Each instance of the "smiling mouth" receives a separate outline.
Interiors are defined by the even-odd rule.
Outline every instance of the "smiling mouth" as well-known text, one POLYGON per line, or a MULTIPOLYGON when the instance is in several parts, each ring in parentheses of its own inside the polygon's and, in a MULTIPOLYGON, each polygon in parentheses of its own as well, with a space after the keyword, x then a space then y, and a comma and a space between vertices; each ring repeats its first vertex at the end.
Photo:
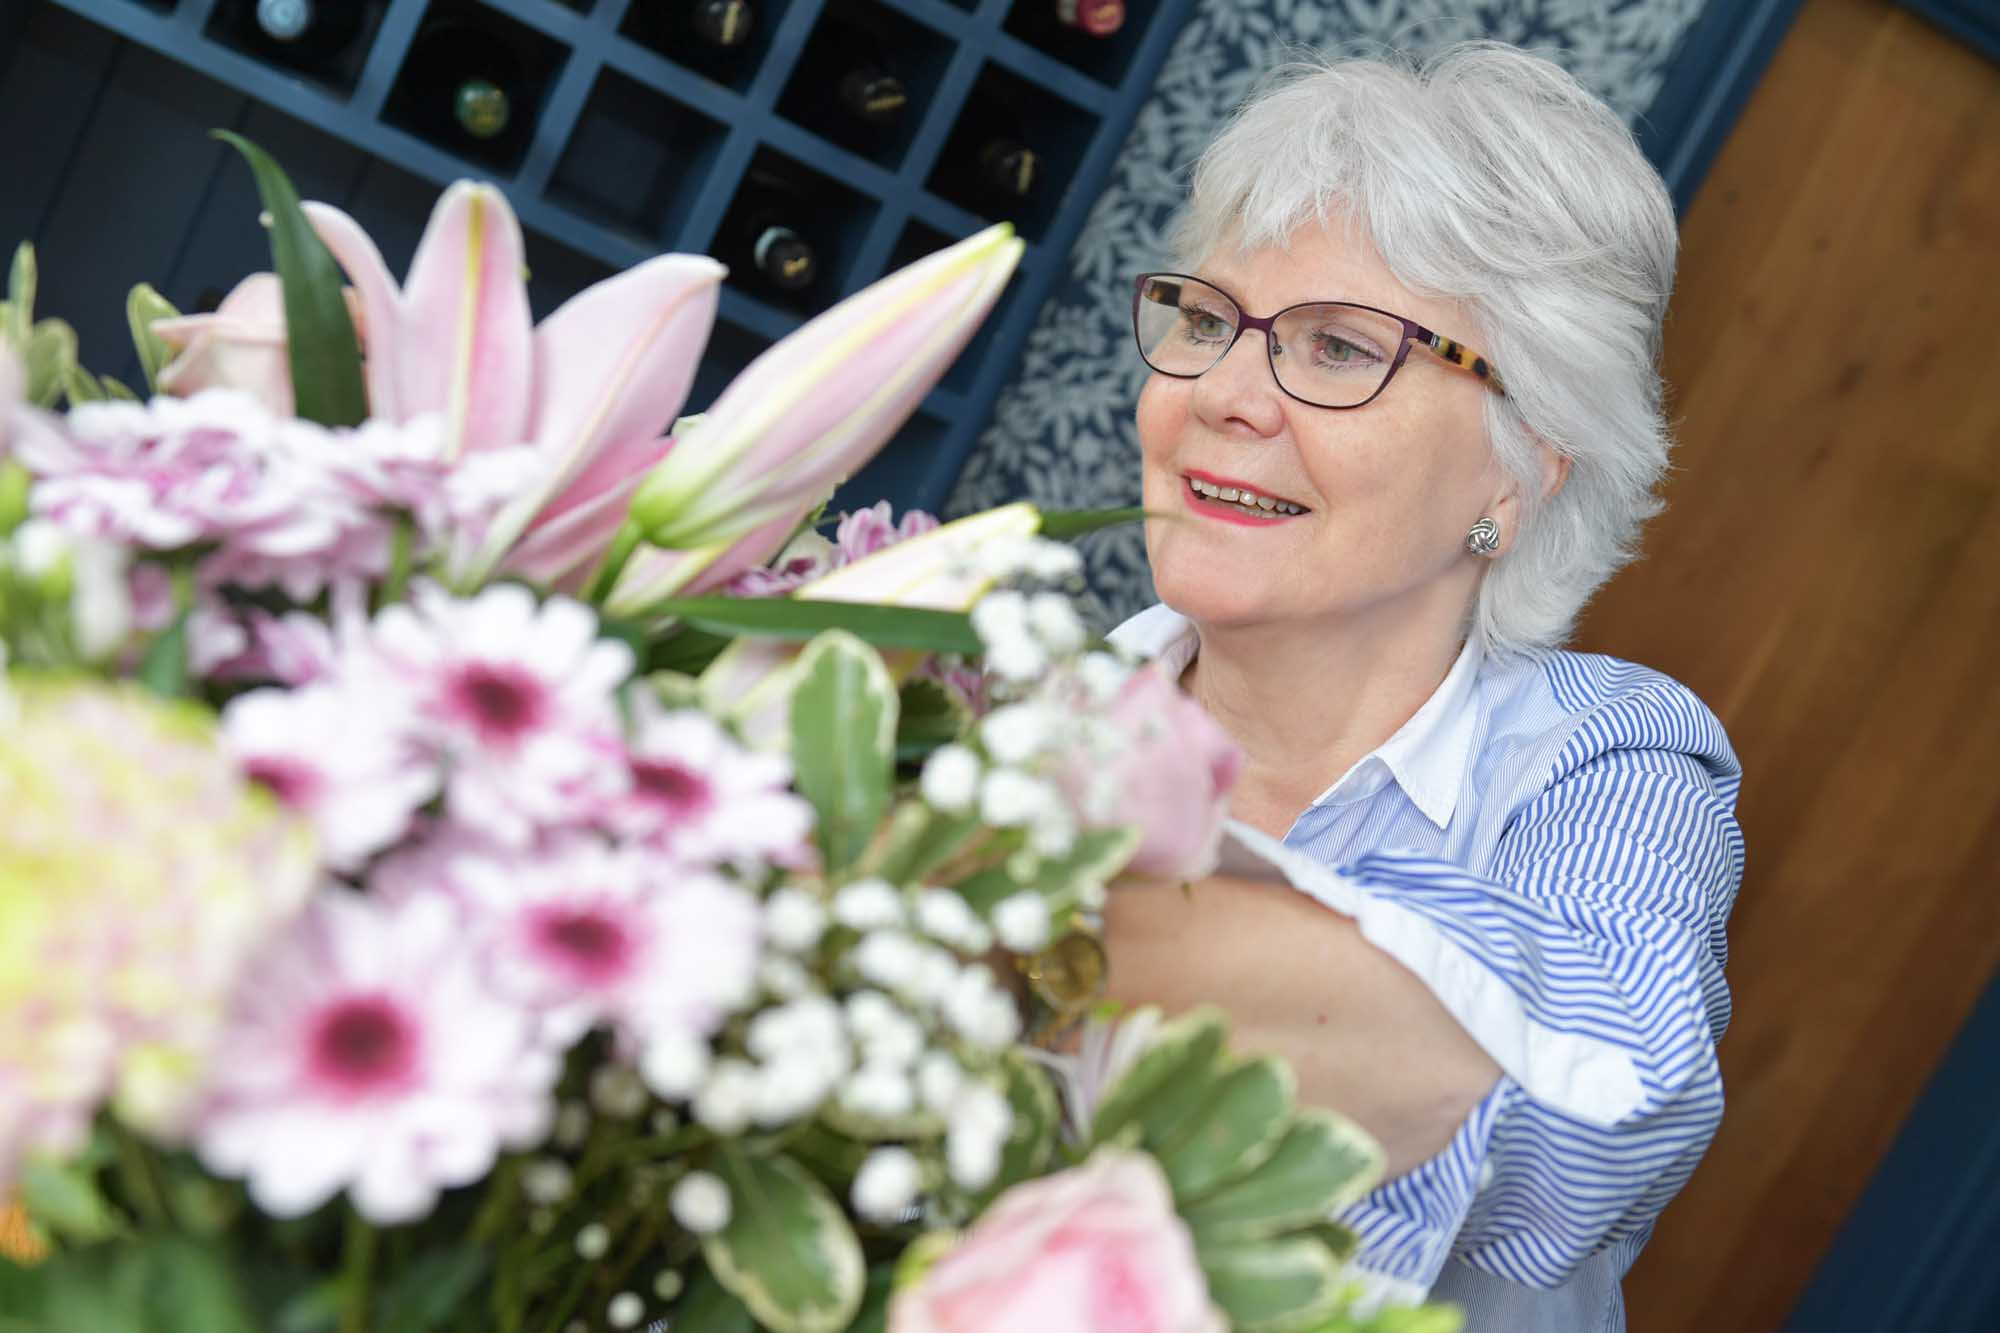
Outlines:
POLYGON ((1190 491, 1205 501, 1250 515, 1271 519, 1295 516, 1311 512, 1308 508, 1289 501, 1238 486, 1226 486, 1188 474, 1185 479, 1190 491))

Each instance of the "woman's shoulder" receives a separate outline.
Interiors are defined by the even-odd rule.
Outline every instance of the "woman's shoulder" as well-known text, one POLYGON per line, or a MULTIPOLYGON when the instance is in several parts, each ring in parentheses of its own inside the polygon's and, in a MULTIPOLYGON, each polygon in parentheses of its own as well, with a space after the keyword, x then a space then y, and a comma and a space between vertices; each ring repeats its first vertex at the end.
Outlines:
POLYGON ((1664 751, 1692 756, 1717 775, 1733 779, 1741 771, 1721 721, 1693 690, 1665 672, 1610 655, 1562 650, 1539 655, 1488 660, 1480 674, 1489 743, 1533 752, 1557 774, 1569 772, 1608 752, 1664 751))

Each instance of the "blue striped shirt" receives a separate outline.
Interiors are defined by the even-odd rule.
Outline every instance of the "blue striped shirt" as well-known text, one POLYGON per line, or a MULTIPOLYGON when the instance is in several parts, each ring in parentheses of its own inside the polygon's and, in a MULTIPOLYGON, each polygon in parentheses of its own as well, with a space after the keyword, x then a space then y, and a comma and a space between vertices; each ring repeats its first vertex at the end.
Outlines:
MULTIPOLYGON (((1236 823, 1237 842, 1277 866, 1294 886, 1354 920, 1366 938, 1415 972, 1504 1072, 1440 1155, 1378 1188, 1343 1217, 1363 1238, 1358 1262, 1384 1294, 1454 1300, 1468 1310, 1468 1333, 1598 1333, 1625 1328, 1619 1284, 1663 1208, 1691 1174, 1720 1122, 1723 1093, 1714 1048, 1728 1021, 1725 923, 1741 879, 1744 847, 1733 811, 1741 771, 1718 720, 1687 688, 1652 670, 1609 657, 1562 652, 1533 660, 1489 658, 1470 642, 1436 692, 1405 725, 1302 811, 1281 841, 1236 823)), ((1113 642, 1178 670, 1195 654, 1193 625, 1159 605, 1118 627, 1113 642)))

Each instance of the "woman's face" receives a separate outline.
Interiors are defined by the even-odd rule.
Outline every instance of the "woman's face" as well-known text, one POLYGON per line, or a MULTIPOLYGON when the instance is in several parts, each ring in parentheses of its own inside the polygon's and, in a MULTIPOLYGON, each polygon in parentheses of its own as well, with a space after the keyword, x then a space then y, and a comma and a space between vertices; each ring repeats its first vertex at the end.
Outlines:
MULTIPOLYGON (((1514 536, 1513 487, 1489 451, 1483 420, 1486 385, 1416 345, 1381 394, 1363 408, 1332 410, 1308 405, 1281 392, 1270 369, 1264 333, 1247 330, 1220 363, 1195 380, 1152 374, 1139 397, 1137 422, 1143 457, 1143 504, 1171 518, 1147 523, 1148 552, 1161 599, 1207 628, 1294 622, 1353 628, 1435 620, 1445 633, 1454 633, 1473 596, 1485 561, 1465 550, 1466 532, 1480 515, 1494 515, 1505 543, 1514 536), (1243 489, 1302 507, 1303 514, 1257 518, 1195 493, 1195 481, 1243 489)), ((1195 270, 1260 317, 1305 301, 1346 301, 1378 307, 1478 346, 1477 330, 1457 302, 1421 298, 1399 283, 1365 240, 1349 240, 1338 216, 1327 228, 1302 227, 1287 248, 1213 255, 1195 270)))

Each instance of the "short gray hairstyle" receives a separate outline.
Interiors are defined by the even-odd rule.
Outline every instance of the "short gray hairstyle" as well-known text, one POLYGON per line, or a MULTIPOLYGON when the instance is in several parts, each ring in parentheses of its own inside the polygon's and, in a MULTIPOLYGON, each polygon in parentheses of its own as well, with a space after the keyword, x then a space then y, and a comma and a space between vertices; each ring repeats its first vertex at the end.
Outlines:
POLYGON ((1405 287, 1465 303, 1479 327, 1458 333, 1502 370, 1508 395, 1490 395, 1485 421, 1495 457, 1522 485, 1525 517, 1512 549, 1486 573, 1469 626, 1494 653, 1536 654, 1561 646, 1590 595, 1635 555, 1639 529, 1661 506, 1652 492, 1666 468, 1669 440, 1657 361, 1678 248, 1674 211, 1663 183, 1618 115, 1559 66, 1511 46, 1477 41, 1428 56, 1313 57, 1281 66, 1245 103, 1196 164, 1189 202, 1169 240, 1185 270, 1231 245, 1241 253, 1285 243, 1301 225, 1346 213, 1405 287), (1568 481, 1557 498, 1542 504, 1538 438, 1571 461, 1568 481))

